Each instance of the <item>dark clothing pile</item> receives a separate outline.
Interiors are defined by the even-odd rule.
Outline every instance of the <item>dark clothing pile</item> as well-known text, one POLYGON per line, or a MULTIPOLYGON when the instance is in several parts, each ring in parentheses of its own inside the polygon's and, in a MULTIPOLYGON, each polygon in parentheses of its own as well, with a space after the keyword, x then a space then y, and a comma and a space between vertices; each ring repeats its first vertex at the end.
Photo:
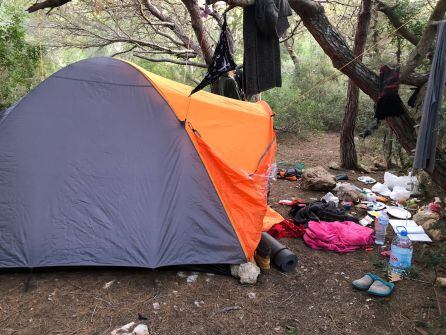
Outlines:
POLYGON ((384 64, 380 69, 379 85, 380 89, 378 99, 375 106, 375 119, 382 120, 390 116, 401 116, 404 112, 404 106, 402 101, 398 93, 400 83, 399 80, 399 71, 391 68, 384 64))
POLYGON ((278 179, 284 179, 292 181, 296 181, 297 180, 303 176, 303 172, 302 171, 295 168, 289 168, 285 169, 278 169, 277 176, 278 179))
POLYGON ((226 15, 225 15, 219 39, 214 52, 211 64, 209 65, 208 70, 204 78, 197 87, 192 90, 191 95, 202 89, 208 85, 213 83, 217 81, 222 75, 236 68, 236 64, 230 51, 228 39, 228 32, 226 19, 226 15))
POLYGON ((242 100, 240 91, 236 81, 227 74, 223 74, 219 79, 218 84, 219 95, 225 96, 233 99, 242 100))
POLYGON ((254 4, 244 8, 243 30, 244 46, 244 83, 243 88, 246 95, 254 95, 274 87, 280 87, 282 82, 281 77, 281 69, 279 39, 286 31, 289 27, 288 16, 292 15, 291 9, 287 0, 257 0, 254 4))
POLYGON ((245 100, 244 85, 244 73, 243 68, 238 68, 235 70, 235 74, 234 78, 237 83, 240 93, 242 100, 245 100))
POLYGON ((358 219, 352 216, 348 215, 344 209, 336 207, 334 204, 323 201, 317 201, 303 207, 299 204, 293 206, 289 213, 295 224, 306 225, 310 221, 326 221, 330 222, 339 221, 349 221, 358 222, 358 219))

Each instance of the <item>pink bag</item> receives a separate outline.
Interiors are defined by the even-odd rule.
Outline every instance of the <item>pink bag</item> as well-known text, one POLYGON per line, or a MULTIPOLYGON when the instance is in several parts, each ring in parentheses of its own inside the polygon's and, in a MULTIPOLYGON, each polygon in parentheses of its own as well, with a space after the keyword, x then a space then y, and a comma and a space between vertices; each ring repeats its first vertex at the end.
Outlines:
POLYGON ((337 222, 327 222, 323 221, 319 222, 314 221, 310 221, 303 237, 306 244, 313 249, 320 250, 329 250, 341 253, 345 253, 354 251, 358 249, 370 247, 374 242, 373 229, 365 227, 351 221, 337 222))

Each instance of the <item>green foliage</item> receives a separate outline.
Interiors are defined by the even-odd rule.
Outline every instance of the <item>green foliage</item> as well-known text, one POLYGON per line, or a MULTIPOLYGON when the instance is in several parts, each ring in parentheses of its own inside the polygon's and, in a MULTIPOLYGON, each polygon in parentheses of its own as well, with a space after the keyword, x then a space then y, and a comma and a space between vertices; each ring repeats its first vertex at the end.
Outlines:
POLYGON ((446 314, 442 313, 444 314, 441 314, 438 318, 439 327, 442 328, 446 328, 446 314))
MULTIPOLYGON (((442 242, 435 246, 424 245, 421 251, 419 258, 420 262, 429 268, 446 268, 446 242, 442 242)), ((442 222, 439 227, 442 229, 443 233, 446 231, 446 223, 442 222)))
POLYGON ((35 84, 38 67, 39 53, 38 47, 27 42, 25 38, 26 32, 23 26, 25 14, 21 8, 5 1, 0 3, 0 83, 0 110, 8 106, 22 96, 35 84))
POLYGON ((429 16, 429 12, 430 8, 426 11, 427 4, 422 1, 404 0, 400 0, 394 10, 395 10, 396 14, 400 17, 403 24, 408 22, 406 26, 408 28, 418 36, 421 36, 423 30, 427 22, 429 16))
POLYGON ((413 265, 412 265, 409 270, 407 270, 405 274, 408 278, 412 279, 416 279, 420 278, 420 271, 417 266, 413 265))
MULTIPOLYGON (((315 41, 305 35, 296 45, 296 51, 299 62, 295 67, 290 61, 283 62, 282 71, 283 75, 281 88, 272 89, 262 94, 262 98, 269 103, 276 114, 275 122, 278 129, 292 132, 306 136, 309 132, 320 131, 339 131, 344 114, 346 102, 347 80, 345 76, 338 76, 339 72, 333 67, 329 59, 315 41)), ((373 101, 361 93, 359 106, 360 112, 358 119, 358 130, 364 129, 373 117, 373 101)), ((283 54, 281 60, 286 60, 289 55, 283 54)))

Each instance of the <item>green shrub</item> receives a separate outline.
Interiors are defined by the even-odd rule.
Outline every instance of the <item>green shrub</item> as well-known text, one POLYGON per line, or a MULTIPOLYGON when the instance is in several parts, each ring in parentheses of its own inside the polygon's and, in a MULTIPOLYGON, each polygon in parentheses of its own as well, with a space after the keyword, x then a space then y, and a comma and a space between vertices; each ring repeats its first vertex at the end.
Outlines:
POLYGON ((23 25, 25 15, 23 10, 9 1, 0 2, 0 83, 0 110, 4 109, 22 96, 36 83, 38 70, 38 62, 39 56, 38 47, 27 42, 25 38, 26 32, 23 25))
MULTIPOLYGON (((345 111, 348 79, 332 66, 331 61, 313 39, 304 37, 295 47, 299 62, 295 67, 291 61, 286 60, 288 56, 285 52, 282 56, 282 87, 269 90, 262 94, 262 98, 268 102, 276 114, 276 129, 302 134, 317 131, 339 131, 345 111)), ((373 117, 373 103, 369 97, 360 93, 359 112, 357 123, 358 132, 366 128, 373 117)))

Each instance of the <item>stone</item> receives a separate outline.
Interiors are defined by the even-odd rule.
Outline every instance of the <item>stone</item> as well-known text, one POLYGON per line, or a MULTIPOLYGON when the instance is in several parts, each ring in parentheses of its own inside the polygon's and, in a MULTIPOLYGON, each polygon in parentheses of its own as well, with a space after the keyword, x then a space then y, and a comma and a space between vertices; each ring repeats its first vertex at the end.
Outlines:
POLYGON ((111 332, 111 335, 125 335, 129 334, 132 328, 134 327, 135 323, 136 322, 131 322, 121 327, 116 329, 111 332))
POLYGON ((240 283, 245 284, 254 284, 257 282, 257 278, 260 273, 260 269, 256 264, 249 262, 243 264, 242 265, 241 263, 238 274, 240 278, 240 283))
POLYGON ((186 280, 188 284, 191 284, 196 282, 198 278, 198 275, 197 274, 193 274, 193 275, 188 276, 186 280))
POLYGON ((339 170, 341 169, 338 163, 333 161, 331 162, 330 162, 328 166, 329 168, 330 169, 335 170, 339 170))
POLYGON ((428 221, 433 220, 437 221, 440 219, 440 215, 437 213, 427 210, 426 211, 424 207, 423 209, 421 209, 413 216, 413 220, 419 225, 423 225, 428 221))
POLYGON ((135 321, 130 323, 125 325, 112 331, 110 335, 149 335, 148 327, 144 324, 140 324, 136 325, 135 321))
POLYGON ((322 167, 320 166, 316 166, 318 167, 306 169, 303 174, 302 181, 302 187, 305 189, 317 191, 329 191, 336 187, 336 181, 335 177, 322 167))
POLYGON ((232 265, 230 265, 230 267, 231 275, 236 278, 239 278, 239 271, 240 265, 236 264, 232 265))
POLYGON ((441 241, 443 241, 446 237, 442 234, 441 230, 437 229, 432 229, 427 232, 429 236, 430 236, 432 240, 436 242, 441 241))
POLYGON ((440 286, 446 288, 446 277, 439 277, 436 279, 436 283, 440 286))
POLYGON ((149 333, 147 325, 141 324, 139 324, 134 328, 132 333, 130 334, 133 335, 149 335, 149 333))
POLYGON ((369 174, 371 173, 371 169, 367 166, 362 164, 359 164, 359 168, 361 169, 363 173, 369 174))
POLYGON ((248 298, 253 299, 257 298, 256 297, 256 293, 252 292, 249 292, 248 294, 248 298))
POLYGON ((434 229, 433 228, 437 221, 436 219, 429 219, 425 221, 424 222, 422 225, 423 229, 428 230, 434 229))

